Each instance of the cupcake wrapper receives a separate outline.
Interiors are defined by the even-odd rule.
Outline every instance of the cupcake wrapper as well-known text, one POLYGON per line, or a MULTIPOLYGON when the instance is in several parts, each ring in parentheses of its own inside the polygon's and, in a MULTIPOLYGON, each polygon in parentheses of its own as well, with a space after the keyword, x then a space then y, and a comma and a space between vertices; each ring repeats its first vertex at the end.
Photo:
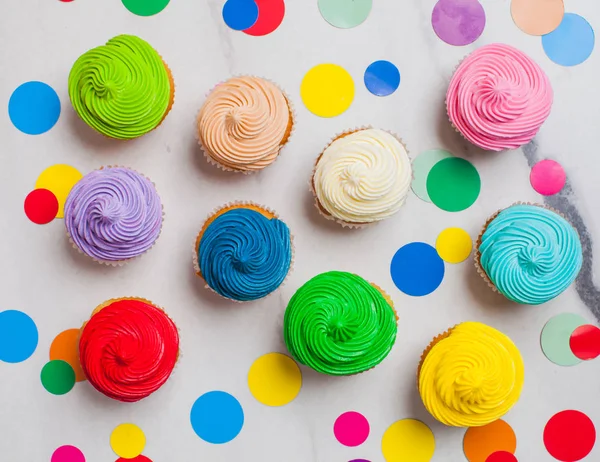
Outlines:
MULTIPOLYGON (((144 255, 154 247, 159 239, 161 234, 165 215, 164 210, 164 206, 161 201, 162 214, 161 227, 158 235, 151 247, 141 254, 125 260, 113 261, 109 261, 98 259, 86 253, 81 249, 77 245, 68 231, 66 231, 67 237, 72 247, 82 254, 90 258, 94 261, 100 264, 115 267, 121 267, 134 260, 138 259, 144 255)), ((127 167, 115 165, 108 165, 95 170, 95 171, 112 168, 124 168, 135 172, 143 176, 151 182, 156 190, 156 185, 151 179, 134 169, 127 167)))
POLYGON ((279 220, 279 215, 270 208, 250 201, 233 201, 219 207, 214 208, 212 212, 208 214, 202 225, 202 226, 194 241, 192 258, 193 266, 195 273, 204 283, 204 287, 225 300, 241 304, 253 302, 266 299, 274 293, 284 287, 293 271, 295 263, 295 252, 294 237, 290 230, 290 239, 291 255, 290 266, 286 276, 280 285, 274 291, 259 299, 246 301, 235 300, 224 296, 218 293, 207 284, 202 275, 198 259, 198 248, 200 241, 200 237, 204 231, 205 223, 211 218, 223 210, 233 208, 248 206, 252 206, 263 210, 271 214, 279 220))
MULTIPOLYGON (((200 107, 194 120, 194 132, 196 140, 206 161, 210 164, 224 171, 231 172, 240 173, 248 175, 258 172, 276 162, 294 134, 296 127, 297 114, 295 108, 289 95, 283 90, 281 86, 269 79, 249 74, 235 74, 229 78, 253 77, 265 80, 277 87, 281 91, 285 98, 287 103, 291 120, 291 128, 289 133, 280 146, 279 153, 272 163, 260 169, 252 170, 240 170, 225 166, 218 162, 209 155, 207 150, 201 141, 198 131, 197 123, 202 107, 200 107)), ((227 82, 228 79, 220 82, 213 87, 205 95, 205 100, 219 86, 227 82)))
MULTIPOLYGON (((333 221, 345 228, 354 229, 363 229, 371 226, 379 222, 379 221, 364 223, 349 223, 335 217, 326 211, 318 199, 314 186, 314 177, 318 162, 323 154, 331 145, 336 140, 359 131, 371 129, 375 127, 368 125, 357 127, 352 129, 348 129, 341 132, 332 137, 315 161, 309 183, 309 190, 313 196, 315 206, 321 216, 330 221, 333 221)), ((402 138, 392 131, 381 129, 384 131, 395 137, 402 145, 406 151, 410 161, 410 153, 402 138)))

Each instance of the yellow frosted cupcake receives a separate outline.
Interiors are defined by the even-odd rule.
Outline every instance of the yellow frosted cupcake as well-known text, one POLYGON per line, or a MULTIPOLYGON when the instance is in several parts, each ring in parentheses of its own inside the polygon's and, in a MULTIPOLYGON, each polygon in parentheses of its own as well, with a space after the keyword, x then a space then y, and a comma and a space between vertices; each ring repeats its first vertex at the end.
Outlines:
POLYGON ((445 425, 460 427, 474 427, 486 425, 502 417, 518 401, 524 381, 524 365, 520 352, 510 338, 493 328, 479 322, 464 322, 450 329, 433 340, 423 353, 418 369, 418 387, 423 403, 432 416, 445 425))

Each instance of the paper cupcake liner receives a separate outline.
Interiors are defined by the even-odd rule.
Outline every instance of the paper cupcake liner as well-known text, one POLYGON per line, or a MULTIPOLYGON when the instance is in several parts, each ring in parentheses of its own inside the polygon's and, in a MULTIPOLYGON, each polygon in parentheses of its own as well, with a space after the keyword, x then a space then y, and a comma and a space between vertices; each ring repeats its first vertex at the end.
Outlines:
POLYGON ((239 78, 248 77, 259 78, 272 84, 279 89, 284 96, 288 106, 291 127, 287 130, 283 139, 280 145, 278 154, 272 162, 264 167, 254 170, 242 170, 236 169, 223 165, 214 159, 208 152, 208 151, 201 141, 198 131, 198 121, 203 105, 199 109, 194 120, 194 135, 205 159, 208 163, 226 172, 233 172, 248 175, 258 172, 268 167, 276 162, 294 134, 295 133, 297 116, 296 110, 288 93, 284 91, 281 86, 270 79, 249 74, 235 74, 229 78, 221 81, 210 89, 205 95, 205 102, 208 97, 216 88, 225 83, 232 78, 239 78))
POLYGON ((212 212, 208 214, 201 228, 194 241, 192 261, 195 273, 204 283, 204 287, 225 300, 241 304, 265 299, 284 287, 293 271, 295 262, 295 252, 294 237, 290 230, 290 239, 291 257, 289 269, 282 283, 272 292, 258 299, 245 301, 237 300, 226 297, 220 294, 207 284, 201 272, 198 257, 198 250, 201 238, 207 227, 208 221, 216 215, 228 209, 242 208, 250 206, 260 209, 272 215, 274 218, 279 219, 279 215, 275 211, 268 207, 249 201, 233 201, 219 207, 214 208, 212 212))
MULTIPOLYGON (((152 245, 145 251, 139 255, 125 260, 112 261, 102 260, 88 254, 79 248, 68 231, 68 228, 66 231, 67 237, 72 247, 82 254, 96 262, 103 265, 115 267, 121 267, 132 261, 140 258, 154 247, 162 234, 162 229, 164 222, 165 213, 164 212, 164 206, 161 199, 162 217, 159 233, 152 245)), ((95 170, 96 171, 113 168, 124 168, 135 172, 144 177, 153 184, 156 190, 156 185, 151 179, 134 169, 127 167, 115 165, 108 165, 95 170)))
MULTIPOLYGON (((314 184, 314 177, 318 163, 325 151, 330 147, 332 143, 339 139, 354 133, 364 130, 373 129, 374 127, 370 125, 366 125, 364 126, 356 127, 352 129, 348 129, 341 132, 332 137, 328 143, 318 156, 314 164, 309 184, 309 190, 313 196, 315 206, 321 216, 330 221, 333 221, 345 228, 354 229, 363 229, 376 224, 383 220, 365 223, 353 223, 342 220, 331 215, 322 205, 317 196, 314 184)), ((410 153, 402 138, 392 131, 380 129, 395 137, 405 149, 410 161, 410 153)), ((414 173, 410 173, 412 174, 414 179, 414 173)))
POLYGON ((426 357, 430 352, 435 345, 442 340, 450 336, 451 332, 456 328, 456 324, 454 327, 450 328, 441 334, 435 336, 429 344, 425 349, 421 355, 419 364, 418 364, 416 376, 417 385, 417 389, 420 390, 419 384, 420 380, 419 379, 422 366, 426 357))

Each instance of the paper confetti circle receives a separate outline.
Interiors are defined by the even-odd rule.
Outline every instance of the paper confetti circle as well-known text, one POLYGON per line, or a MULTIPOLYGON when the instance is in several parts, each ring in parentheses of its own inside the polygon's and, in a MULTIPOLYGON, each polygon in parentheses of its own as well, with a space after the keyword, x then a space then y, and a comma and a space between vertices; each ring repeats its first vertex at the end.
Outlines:
POLYGON ((115 454, 121 458, 132 459, 139 456, 144 450, 146 443, 146 438, 144 432, 137 425, 130 423, 125 423, 116 427, 112 432, 110 436, 110 445, 115 454))
POLYGON ((0 361, 11 363, 19 363, 29 358, 36 350, 38 343, 38 331, 35 322, 26 314, 20 311, 14 310, 0 311, 0 361))
POLYGON ((421 199, 430 203, 431 201, 427 192, 427 177, 432 167, 442 160, 453 156, 453 154, 448 151, 439 149, 433 149, 421 153, 412 161, 413 179, 411 184, 411 188, 416 195, 421 199))
POLYGON ((64 205, 68 195, 72 188, 83 176, 79 171, 70 165, 62 164, 55 164, 45 169, 38 177, 35 184, 35 189, 46 189, 52 192, 56 197, 59 203, 59 207, 56 218, 64 218, 64 205))
POLYGON ((196 434, 203 440, 209 443, 216 444, 221 444, 226 443, 234 439, 241 432, 244 422, 244 413, 242 407, 237 399, 228 393, 221 391, 211 391, 199 397, 193 405, 190 416, 191 424, 196 434))
POLYGON ((76 382, 75 373, 73 369, 67 362, 60 360, 52 360, 43 367, 40 376, 43 387, 50 393, 56 395, 63 395, 72 390, 76 382))
POLYGON ((317 116, 324 117, 334 117, 339 115, 346 111, 353 102, 355 91, 354 81, 348 72, 341 66, 334 64, 321 64, 314 67, 307 72, 302 81, 300 91, 302 99, 307 109, 317 116))
POLYGON ((67 362, 74 370, 77 382, 86 381, 79 358, 79 343, 80 329, 70 329, 64 331, 57 335, 50 346, 49 359, 52 360, 61 360, 67 362))
POLYGON ((433 166, 430 171, 427 178, 427 192, 432 202, 441 209, 451 212, 456 212, 464 210, 471 206, 477 199, 479 195, 481 187, 481 182, 479 174, 475 167, 468 161, 464 159, 455 157, 451 157, 440 161, 433 166))
POLYGON ((469 256, 472 250, 472 241, 470 235, 464 230, 460 228, 447 228, 438 235, 436 242, 436 249, 441 258, 446 262, 455 264, 465 261, 469 256))
POLYGON ((498 420, 485 426, 468 428, 465 434, 463 442, 463 447, 465 455, 469 462, 487 462, 490 455, 499 451, 504 451, 510 453, 515 453, 517 442, 515 434, 511 426, 503 420, 498 420))
POLYGON ((224 5, 222 11, 222 15, 225 22, 231 29, 239 31, 252 27, 257 21, 259 12, 257 4, 254 0, 227 0, 224 5))
POLYGON ((269 353, 258 358, 252 365, 248 374, 248 384, 250 391, 257 401, 269 406, 283 406, 295 399, 300 391, 302 384, 302 377, 300 369, 294 360, 284 354, 278 353, 269 353))
POLYGON ((369 65, 364 74, 364 82, 369 92, 377 96, 387 96, 395 92, 399 86, 401 78, 399 70, 393 63, 383 60, 376 61, 369 65))
POLYGON ((424 296, 434 291, 441 283, 443 279, 445 271, 444 263, 435 248, 426 243, 418 242, 415 242, 405 245, 398 250, 391 261, 390 271, 393 281, 397 288, 407 295, 416 296, 424 296))
POLYGON ((404 419, 396 422, 389 427, 385 432, 382 439, 382 450, 384 458, 388 462, 429 462, 433 456, 435 449, 435 439, 433 434, 427 425, 420 421, 412 419, 404 419))
POLYGON ((586 320, 581 316, 571 313, 563 313, 553 317, 544 325, 541 335, 541 347, 544 354, 551 362, 561 366, 573 366, 578 364, 582 361, 575 356, 571 350, 570 343, 571 334, 580 326, 587 324, 586 320))
POLYGON ((533 167, 530 174, 530 182, 534 190, 540 194, 547 196, 555 194, 561 191, 565 184, 566 180, 566 174, 563 168, 558 162, 546 159, 536 163, 533 167))
POLYGON ((486 22, 485 12, 481 3, 477 0, 439 0, 435 6, 432 13, 432 25, 436 34, 440 39, 449 44, 459 46, 467 45, 475 41, 483 32, 486 22))
POLYGON ((147 457, 143 455, 140 455, 132 459, 120 458, 115 462, 153 462, 152 460, 147 457))
POLYGON ((356 27, 365 21, 368 17, 372 8, 373 0, 318 0, 318 6, 321 14, 326 21, 335 27, 346 29, 356 27))
POLYGON ((122 0, 123 5, 132 13, 139 16, 151 16, 159 13, 165 9, 168 4, 169 4, 170 0, 122 0))
POLYGON ((337 419, 334 424, 333 431, 336 438, 342 445, 350 447, 355 447, 360 445, 366 441, 370 432, 370 426, 368 420, 361 414, 354 411, 342 413, 337 419))
POLYGON ((66 445, 60 447, 56 449, 52 455, 50 462, 85 462, 85 458, 83 453, 76 447, 70 445, 66 445))
POLYGON ((45 83, 37 81, 30 81, 19 86, 11 95, 8 108, 9 116, 14 126, 24 133, 32 135, 38 135, 46 132, 52 128, 58 120, 61 112, 61 104, 59 98, 54 89, 45 83))
POLYGON ((562 20, 564 15, 564 4, 563 0, 511 0, 511 13, 513 20, 517 26, 524 32, 531 35, 538 36, 550 33, 558 27, 562 20))
POLYGON ((585 360, 589 360, 594 359, 600 355, 600 329, 593 325, 584 325, 576 328, 571 335, 569 341, 571 350, 578 359, 585 360))
POLYGON ((497 451, 490 455, 484 462, 518 462, 517 458, 512 453, 505 451, 497 451))
POLYGON ((595 40, 595 35, 591 25, 582 17, 573 13, 566 13, 557 29, 541 37, 543 48, 547 56, 555 63, 564 66, 574 66, 582 63, 589 58, 594 48, 595 40))
POLYGON ((285 5, 284 0, 255 0, 258 8, 258 18, 253 26, 243 31, 245 33, 252 36, 263 36, 271 33, 277 29, 281 24, 285 15, 285 5))
POLYGON ((35 224, 47 224, 54 220, 58 212, 59 206, 56 196, 50 191, 46 189, 35 189, 28 194, 24 202, 24 210, 27 217, 35 224))
POLYGON ((596 438, 596 431, 593 423, 588 416, 581 412, 576 410, 566 410, 556 414, 549 420, 544 429, 543 438, 547 451, 556 459, 563 462, 576 462, 586 457, 594 447, 596 438))

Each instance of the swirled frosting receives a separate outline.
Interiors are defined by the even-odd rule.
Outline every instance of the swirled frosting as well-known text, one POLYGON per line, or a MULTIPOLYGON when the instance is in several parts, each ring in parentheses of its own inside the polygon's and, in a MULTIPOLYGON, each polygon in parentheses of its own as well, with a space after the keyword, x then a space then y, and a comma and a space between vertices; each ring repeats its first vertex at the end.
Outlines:
POLYGON ((222 296, 236 301, 249 301, 259 299, 266 296, 277 289, 287 276, 291 264, 292 254, 290 231, 286 224, 276 218, 268 218, 261 213, 250 208, 239 207, 230 209, 219 215, 204 229, 197 249, 200 272, 209 287, 222 296))
POLYGON ((419 390, 425 407, 437 420, 449 426, 466 427, 482 426, 501 418, 518 401, 524 381, 524 364, 519 351, 512 341, 504 334, 484 324, 475 322, 465 322, 451 329, 449 335, 433 344, 422 361, 419 377, 419 390))
POLYGON ((378 129, 363 129, 336 139, 324 151, 317 162, 313 177, 313 187, 320 206, 333 217, 347 223, 369 223, 379 221, 396 213, 404 203, 412 180, 412 168, 406 149, 393 135, 378 129))
POLYGON ((236 77, 218 85, 208 96, 197 118, 197 128, 200 141, 207 155, 224 167, 240 171, 256 171, 268 166, 276 159, 283 145, 287 140, 292 123, 289 106, 286 98, 280 89, 269 81, 254 77, 236 77))
POLYGON ((175 324, 162 310, 141 299, 120 299, 108 302, 96 311, 82 329, 79 344, 79 351, 82 368, 87 379, 97 390, 110 398, 125 402, 133 402, 141 400, 156 391, 167 381, 175 366, 179 351, 179 336, 175 324))
POLYGON ((553 100, 553 93, 549 79, 540 67, 530 58, 522 52, 510 46, 502 44, 490 44, 476 50, 463 60, 452 77, 447 93, 446 100, 449 119, 465 138, 474 144, 486 150, 498 151, 517 148, 532 140, 545 120, 549 116, 553 100))
POLYGON ((338 376, 356 374, 375 367, 389 354, 395 342, 397 330, 397 321, 395 312, 381 292, 368 282, 359 276, 344 272, 333 271, 318 275, 307 282, 297 291, 288 304, 284 318, 284 337, 288 350, 295 359, 321 373, 338 376))
POLYGON ((120 35, 108 41, 106 45, 100 46, 85 53, 76 61, 69 75, 69 95, 74 109, 85 122, 103 135, 119 139, 129 139, 138 137, 156 128, 165 116, 170 104, 172 89, 168 71, 160 55, 145 41, 137 37, 129 35, 120 35))
POLYGON ((582 249, 578 233, 571 224, 559 215, 541 206, 527 205, 514 205, 500 212, 487 227, 481 238, 479 263, 494 286, 507 298, 518 303, 536 305, 549 301, 564 291, 576 278, 582 265, 582 249))
POLYGON ((160 198, 152 182, 133 170, 117 167, 109 167, 94 171, 83 177, 71 190, 66 200, 64 219, 67 231, 74 244, 85 254, 100 261, 107 262, 123 261, 140 255, 150 249, 159 236, 162 224, 162 207, 160 198))

